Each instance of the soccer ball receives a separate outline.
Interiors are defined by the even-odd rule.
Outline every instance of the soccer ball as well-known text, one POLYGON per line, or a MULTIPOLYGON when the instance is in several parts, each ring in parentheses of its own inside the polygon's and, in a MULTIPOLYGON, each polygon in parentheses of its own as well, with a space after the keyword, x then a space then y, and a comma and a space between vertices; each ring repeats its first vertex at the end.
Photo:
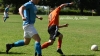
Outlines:
POLYGON ((91 48, 92 51, 97 51, 98 50, 98 46, 96 45, 92 45, 91 48))

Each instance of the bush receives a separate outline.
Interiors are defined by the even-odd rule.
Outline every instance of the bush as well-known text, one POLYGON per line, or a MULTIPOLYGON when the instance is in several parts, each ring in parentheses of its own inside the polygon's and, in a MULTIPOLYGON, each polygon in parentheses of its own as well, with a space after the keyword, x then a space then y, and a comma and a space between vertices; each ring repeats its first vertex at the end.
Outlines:
POLYGON ((15 7, 11 7, 8 9, 10 10, 8 11, 13 13, 15 9, 15 7))
POLYGON ((2 4, 0 7, 0 12, 4 12, 4 6, 2 4))
POLYGON ((38 9, 37 14, 41 15, 45 15, 46 13, 46 11, 42 9, 38 9))
MULTIPOLYGON (((80 10, 75 10, 67 9, 63 9, 60 11, 60 15, 80 15, 80 10)), ((88 16, 93 14, 90 12, 87 11, 89 10, 84 10, 84 15, 88 15, 88 16)), ((97 15, 95 12, 94 15, 97 15)))

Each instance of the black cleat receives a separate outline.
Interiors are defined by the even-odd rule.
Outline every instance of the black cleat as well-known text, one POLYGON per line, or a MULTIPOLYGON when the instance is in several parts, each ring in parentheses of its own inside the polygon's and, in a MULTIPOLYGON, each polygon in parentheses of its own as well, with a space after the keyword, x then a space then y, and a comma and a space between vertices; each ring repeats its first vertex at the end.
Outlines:
POLYGON ((6 44, 6 51, 7 55, 8 53, 11 48, 11 44, 6 44))
POLYGON ((63 55, 63 53, 61 49, 58 49, 57 52, 62 55, 63 55))
POLYGON ((41 54, 37 54, 37 52, 35 52, 35 56, 43 56, 41 54))
POLYGON ((40 53, 38 56, 42 56, 40 53))
POLYGON ((37 56, 37 52, 35 52, 35 56, 37 56))

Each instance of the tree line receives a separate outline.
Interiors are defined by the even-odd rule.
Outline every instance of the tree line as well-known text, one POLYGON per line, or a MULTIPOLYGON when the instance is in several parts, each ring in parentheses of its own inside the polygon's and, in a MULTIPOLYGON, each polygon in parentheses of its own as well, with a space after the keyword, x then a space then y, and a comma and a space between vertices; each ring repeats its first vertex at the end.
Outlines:
MULTIPOLYGON (((54 6, 58 6, 63 3, 74 2, 73 8, 79 8, 80 9, 80 13, 83 14, 83 10, 86 9, 88 10, 89 8, 90 10, 95 9, 98 15, 99 13, 100 15, 100 0, 40 0, 39 4, 38 5, 48 6, 53 7, 54 6)), ((13 4, 11 5, 15 6, 16 10, 15 8, 15 13, 17 13, 19 7, 26 2, 30 1, 28 0, 0 0, 0 3, 4 5, 7 4, 13 4)))

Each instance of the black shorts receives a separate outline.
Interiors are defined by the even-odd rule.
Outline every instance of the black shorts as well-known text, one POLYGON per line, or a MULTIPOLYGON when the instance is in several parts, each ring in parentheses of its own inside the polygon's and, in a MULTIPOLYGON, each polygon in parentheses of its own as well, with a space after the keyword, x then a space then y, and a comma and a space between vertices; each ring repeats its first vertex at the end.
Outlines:
POLYGON ((60 32, 58 32, 58 27, 55 25, 52 26, 48 28, 48 32, 50 35, 50 40, 55 40, 57 36, 58 37, 60 34, 60 32))

